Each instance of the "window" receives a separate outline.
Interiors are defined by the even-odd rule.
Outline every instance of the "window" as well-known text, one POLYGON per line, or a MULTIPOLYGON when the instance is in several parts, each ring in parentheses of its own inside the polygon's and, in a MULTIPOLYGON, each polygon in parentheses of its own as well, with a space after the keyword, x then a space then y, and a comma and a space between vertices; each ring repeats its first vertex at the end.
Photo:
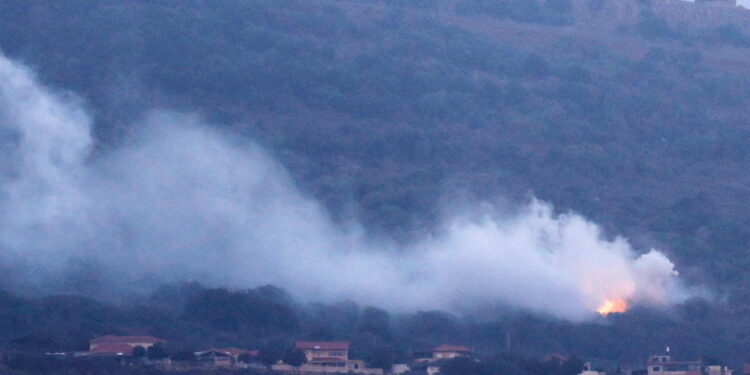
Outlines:
POLYGON ((660 371, 660 367, 659 366, 655 366, 651 369, 655 372, 656 372, 660 371))

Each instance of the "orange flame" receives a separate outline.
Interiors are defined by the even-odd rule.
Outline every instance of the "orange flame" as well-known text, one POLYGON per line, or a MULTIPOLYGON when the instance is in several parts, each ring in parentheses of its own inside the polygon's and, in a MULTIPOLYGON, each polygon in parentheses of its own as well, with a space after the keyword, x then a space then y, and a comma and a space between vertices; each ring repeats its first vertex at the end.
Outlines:
POLYGON ((612 313, 622 313, 626 311, 628 307, 627 302, 622 299, 618 299, 612 300, 606 299, 603 303, 597 310, 600 315, 604 316, 608 315, 612 313))

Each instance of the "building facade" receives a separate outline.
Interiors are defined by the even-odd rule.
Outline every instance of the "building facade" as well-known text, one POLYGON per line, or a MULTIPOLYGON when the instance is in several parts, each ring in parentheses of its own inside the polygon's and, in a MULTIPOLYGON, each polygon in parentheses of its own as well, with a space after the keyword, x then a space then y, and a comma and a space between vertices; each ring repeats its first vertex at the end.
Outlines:
POLYGON ((89 351, 91 355, 131 356, 135 348, 139 346, 147 349, 155 344, 164 342, 164 340, 150 336, 123 336, 107 335, 90 340, 89 351))
POLYGON ((461 346, 446 345, 442 345, 430 350, 415 352, 415 362, 434 362, 451 359, 459 357, 468 357, 472 355, 472 352, 469 348, 461 346))
POLYGON ((315 374, 342 373, 349 373, 369 375, 382 375, 384 370, 380 369, 367 368, 363 360, 349 360, 349 342, 297 342, 294 348, 301 351, 305 354, 306 362, 297 368, 295 368, 287 364, 281 363, 272 366, 272 370, 288 373, 315 374))
POLYGON ((705 365, 700 361, 679 361, 675 360, 669 355, 654 355, 649 358, 646 368, 647 375, 732 375, 734 372, 725 366, 713 365, 705 365))
POLYGON ((297 342, 295 348, 304 352, 307 363, 325 364, 333 366, 339 365, 348 361, 349 349, 350 344, 347 342, 297 342))

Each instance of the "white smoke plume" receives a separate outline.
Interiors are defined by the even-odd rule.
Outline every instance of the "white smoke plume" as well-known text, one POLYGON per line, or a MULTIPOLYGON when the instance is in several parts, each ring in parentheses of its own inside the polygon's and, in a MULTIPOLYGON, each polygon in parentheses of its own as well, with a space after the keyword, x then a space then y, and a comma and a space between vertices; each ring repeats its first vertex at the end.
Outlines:
POLYGON ((198 117, 159 111, 143 121, 137 133, 117 149, 92 155, 91 119, 77 100, 41 87, 30 70, 0 55, 0 262, 24 287, 52 290, 71 274, 94 272, 87 284, 97 284, 105 290, 132 290, 176 280, 198 280, 208 284, 245 288, 269 283, 280 285, 302 300, 328 300, 343 298, 403 311, 418 309, 446 309, 457 311, 472 305, 506 303, 572 319, 588 318, 604 301, 620 299, 633 303, 667 304, 685 297, 671 262, 657 250, 638 256, 624 239, 604 240, 597 226, 574 214, 556 215, 548 205, 534 201, 513 217, 485 215, 449 218, 442 234, 405 246, 365 238, 354 224, 346 228, 333 224, 322 207, 296 190, 283 168, 252 142, 234 139, 201 124, 198 117))

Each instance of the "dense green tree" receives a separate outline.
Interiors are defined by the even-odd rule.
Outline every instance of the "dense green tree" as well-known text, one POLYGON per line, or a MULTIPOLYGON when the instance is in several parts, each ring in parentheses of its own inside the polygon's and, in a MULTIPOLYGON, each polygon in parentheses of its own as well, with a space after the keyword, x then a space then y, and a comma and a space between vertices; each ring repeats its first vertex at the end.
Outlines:
POLYGON ((142 346, 139 345, 133 348, 132 357, 137 358, 141 358, 146 357, 147 353, 147 350, 142 346))
POLYGON ((300 350, 296 349, 294 350, 290 350, 285 353, 283 357, 283 362, 292 366, 296 368, 307 362, 306 361, 306 356, 304 352, 300 350))
POLYGON ((284 359, 286 354, 289 352, 289 348, 290 346, 288 342, 284 340, 271 340, 262 347, 259 352, 259 357, 260 361, 267 365, 272 365, 284 359))
POLYGON ((441 373, 448 375, 480 374, 485 373, 480 370, 480 366, 477 362, 470 358, 466 357, 459 357, 454 359, 446 361, 441 367, 441 373))
POLYGON ((147 348, 146 355, 149 360, 160 360, 169 357, 169 351, 165 348, 163 344, 159 343, 155 343, 155 344, 147 348))
POLYGON ((390 331, 390 314, 386 311, 375 307, 369 306, 364 308, 359 319, 358 329, 363 332, 368 332, 385 337, 389 335, 390 331))
POLYGON ((287 304, 289 296, 278 294, 278 288, 270 289, 266 287, 256 290, 241 292, 234 292, 223 289, 209 289, 201 291, 187 301, 185 307, 183 315, 185 319, 203 323, 218 329, 229 331, 237 331, 244 328, 273 328, 288 331, 294 331, 297 327, 297 318, 293 310, 287 304))
POLYGON ((186 351, 181 351, 174 354, 170 357, 173 361, 192 362, 198 361, 194 351, 188 350, 186 351))
MULTIPOLYGON (((741 65, 748 60, 748 28, 731 19, 698 23, 682 22, 647 1, 621 0, 641 15, 612 25, 612 1, 582 0, 570 13, 565 1, 503 0, 460 0, 452 7, 437 1, 284 0, 280 1, 73 1, 9 0, 0 2, 0 48, 10 56, 31 65, 45 84, 79 94, 91 109, 98 155, 127 140, 137 119, 155 106, 195 110, 237 137, 247 136, 272 150, 304 191, 317 199, 342 223, 355 211, 367 232, 406 241, 440 230, 442 205, 454 193, 481 201, 496 201, 500 195, 515 203, 532 195, 554 203, 560 212, 574 210, 602 224, 603 237, 625 234, 637 249, 665 248, 686 282, 713 291, 717 300, 691 299, 666 312, 641 307, 594 322, 574 323, 507 312, 477 314, 489 319, 463 320, 439 311, 389 316, 388 324, 352 304, 295 305, 279 288, 238 291, 204 288, 196 284, 169 285, 127 308, 100 303, 114 290, 92 263, 76 262, 53 290, 87 294, 34 298, 0 294, 0 347, 33 352, 85 350, 90 339, 105 334, 125 334, 139 326, 186 348, 215 342, 260 349, 270 340, 325 339, 351 340, 356 354, 374 361, 382 347, 397 346, 396 355, 407 359, 412 351, 457 340, 489 354, 503 349, 507 332, 511 332, 513 349, 540 359, 553 352, 640 364, 641 359, 670 345, 685 359, 711 354, 736 367, 750 350, 748 252, 750 245, 750 212, 741 209, 749 192, 746 171, 750 159, 747 103, 750 98, 750 82, 741 65)), ((531 365, 523 359, 499 356, 482 361, 482 372, 525 375, 531 365)), ((27 286, 5 265, 0 265, 0 283, 9 290, 27 286)))

